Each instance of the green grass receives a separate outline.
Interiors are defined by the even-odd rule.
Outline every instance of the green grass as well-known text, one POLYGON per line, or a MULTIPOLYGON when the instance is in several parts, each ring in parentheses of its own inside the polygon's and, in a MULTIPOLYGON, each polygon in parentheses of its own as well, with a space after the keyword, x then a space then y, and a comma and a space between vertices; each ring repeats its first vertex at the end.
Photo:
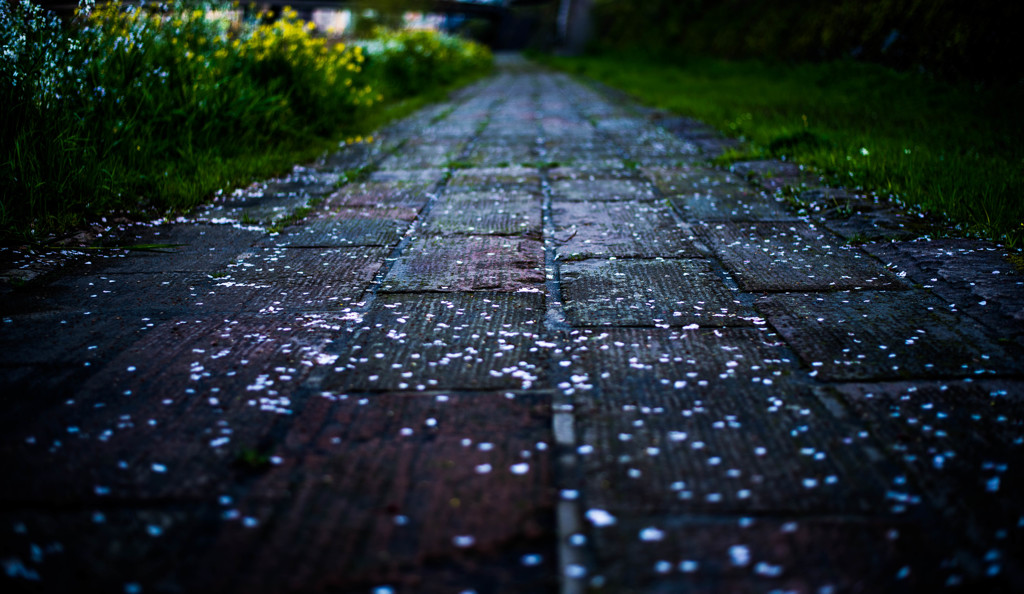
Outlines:
POLYGON ((989 88, 949 85, 911 73, 901 73, 880 66, 851 62, 790 65, 694 58, 677 65, 660 64, 640 57, 606 56, 540 58, 547 64, 622 89, 645 103, 704 121, 729 135, 748 141, 749 149, 725 156, 725 160, 773 157, 804 163, 829 176, 832 182, 894 198, 906 205, 946 216, 954 228, 1018 246, 1024 244, 1024 132, 1024 88, 989 88))

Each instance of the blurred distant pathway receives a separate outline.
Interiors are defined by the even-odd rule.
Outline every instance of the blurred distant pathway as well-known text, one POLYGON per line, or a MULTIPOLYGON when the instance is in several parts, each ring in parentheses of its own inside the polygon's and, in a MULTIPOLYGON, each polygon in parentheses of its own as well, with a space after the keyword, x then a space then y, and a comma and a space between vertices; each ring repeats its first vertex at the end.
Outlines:
POLYGON ((915 221, 882 203, 822 187, 812 175, 784 162, 740 162, 727 171, 707 162, 731 144, 697 122, 666 116, 512 57, 503 57, 497 74, 312 166, 228 197, 176 224, 136 227, 106 245, 175 244, 162 249, 82 250, 64 270, 0 294, 0 551, 3 591, 212 592, 934 592, 950 587, 989 592, 1022 591, 1024 547, 1024 278, 991 243, 963 240, 912 241, 915 221), (309 203, 313 213, 273 234, 264 228, 309 203))

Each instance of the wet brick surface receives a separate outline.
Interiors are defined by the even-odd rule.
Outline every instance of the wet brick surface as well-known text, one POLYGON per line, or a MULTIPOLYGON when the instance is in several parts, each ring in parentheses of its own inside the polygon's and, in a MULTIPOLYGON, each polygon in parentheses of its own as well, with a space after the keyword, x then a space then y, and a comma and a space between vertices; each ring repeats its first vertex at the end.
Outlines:
POLYGON ((540 195, 514 190, 493 190, 478 192, 449 192, 440 197, 424 222, 424 233, 434 235, 467 234, 492 235, 522 235, 541 237, 541 218, 540 195))
POLYGON ((554 238, 558 245, 557 250, 562 261, 592 257, 701 257, 704 249, 694 244, 696 237, 687 227, 677 222, 671 210, 663 204, 642 202, 575 202, 558 200, 553 203, 552 215, 556 228, 554 238))
POLYGON ((801 222, 776 223, 772 222, 706 224, 697 228, 699 234, 733 274, 742 288, 753 291, 824 290, 864 288, 901 288, 903 283, 872 258, 850 246, 826 230, 801 222))
POLYGON ((1024 589, 1024 468, 1022 286, 1010 250, 972 239, 911 240, 924 223, 881 200, 824 187, 814 173, 782 161, 750 161, 719 169, 709 160, 740 144, 698 122, 637 105, 627 95, 502 56, 496 73, 374 133, 373 144, 353 144, 278 178, 220 194, 187 218, 104 229, 51 246, 0 247, 0 559, 3 592, 480 592, 1018 592, 1024 589))
POLYGON ((538 290, 538 284, 544 282, 543 250, 540 242, 534 239, 494 236, 466 236, 462 241, 454 242, 447 237, 432 235, 414 238, 392 269, 382 286, 382 290, 396 292, 439 291, 467 291, 476 290, 513 292, 521 290, 538 290))
POLYGON ((532 387, 545 372, 547 351, 536 346, 540 336, 544 305, 542 296, 535 294, 454 294, 421 295, 398 294, 379 297, 363 321, 364 325, 352 348, 337 361, 335 372, 322 383, 326 388, 341 390, 526 389, 532 387))
POLYGON ((759 301, 758 307, 804 361, 826 380, 893 379, 907 377, 963 377, 1013 373, 1019 370, 1019 359, 995 340, 988 338, 980 325, 949 310, 948 305, 933 297, 899 292, 844 292, 831 294, 775 295, 759 301))
POLYGON ((742 302, 739 293, 730 289, 705 260, 588 260, 583 262, 562 264, 561 269, 562 297, 569 322, 575 326, 689 326, 695 324, 703 326, 722 326, 749 325, 754 315, 751 306, 742 302))

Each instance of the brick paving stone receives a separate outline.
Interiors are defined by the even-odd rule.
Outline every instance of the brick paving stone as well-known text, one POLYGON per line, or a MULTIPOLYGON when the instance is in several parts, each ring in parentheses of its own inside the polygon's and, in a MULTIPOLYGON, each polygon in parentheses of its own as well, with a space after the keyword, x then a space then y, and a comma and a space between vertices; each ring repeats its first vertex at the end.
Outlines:
POLYGON ((1019 358, 989 335, 982 326, 954 312, 942 301, 921 293, 865 291, 815 294, 772 295, 757 302, 756 306, 806 363, 824 380, 842 380, 963 377, 1020 372, 1019 358))
POLYGON ((672 196, 667 200, 689 220, 712 221, 720 220, 739 221, 764 220, 792 220, 796 218, 777 200, 760 193, 728 188, 722 189, 715 188, 686 195, 672 196))
POLYGON ((410 141, 402 146, 401 150, 385 158, 377 165, 381 171, 398 170, 409 170, 437 168, 445 167, 449 162, 456 160, 463 151, 465 143, 457 140, 453 142, 443 142, 438 138, 430 142, 410 141))
POLYGON ((448 141, 468 139, 473 136, 476 131, 477 126, 471 122, 466 122, 445 120, 436 124, 430 126, 429 131, 421 134, 420 138, 427 140, 443 139, 448 141))
POLYGON ((730 289, 705 260, 589 260, 561 265, 562 296, 568 321, 575 326, 644 326, 659 327, 700 325, 705 326, 735 326, 750 325, 755 315, 750 305, 734 290, 730 289))
POLYGON ((338 174, 325 173, 321 174, 302 172, 281 180, 273 180, 268 184, 258 184, 250 187, 239 193, 220 197, 211 206, 200 209, 197 220, 214 222, 225 220, 268 224, 290 213, 297 208, 305 206, 313 200, 331 194, 339 177, 338 174))
MULTIPOLYGON (((208 294, 214 289, 214 280, 206 273, 201 271, 180 273, 166 272, 91 274, 79 276, 67 276, 19 295, 13 304, 33 311, 58 309, 73 311, 87 311, 101 315, 117 315, 120 311, 144 309, 158 316, 166 314, 181 313, 203 302, 208 294)), ((225 305, 227 311, 232 311, 237 308, 237 303, 225 305)), ((209 309, 216 309, 226 304, 211 305, 209 309)))
POLYGON ((360 143, 345 146, 344 150, 334 152, 327 155, 317 163, 317 169, 323 172, 340 174, 346 171, 363 167, 369 165, 374 159, 379 157, 386 151, 394 148, 390 141, 390 134, 379 131, 376 136, 376 143, 360 143))
POLYGON ((0 525, 6 527, 0 541, 0 550, 5 556, 5 592, 71 592, 87 587, 90 591, 123 592, 146 586, 173 591, 186 591, 181 568, 193 566, 201 560, 207 548, 201 545, 220 526, 220 510, 214 501, 206 504, 183 504, 172 507, 160 504, 146 506, 112 505, 84 509, 74 508, 43 510, 37 508, 12 513, 6 510, 0 513, 0 525))
POLYGON ((132 344, 165 319, 167 315, 144 309, 118 312, 112 316, 76 311, 48 311, 3 317, 0 333, 0 383, 4 388, 4 414, 0 416, 0 431, 9 432, 23 424, 25 420, 48 414, 50 408, 73 398, 82 384, 123 349, 132 344), (13 398, 18 394, 34 394, 33 398, 13 398), (44 336, 51 340, 39 340, 44 336))
POLYGON ((543 260, 543 249, 539 240, 497 236, 461 236, 457 240, 435 236, 416 237, 401 255, 382 284, 381 290, 388 292, 447 291, 465 291, 474 290, 507 292, 526 291, 539 291, 538 285, 544 281, 543 260))
POLYGON ((720 592, 752 593, 767 592, 931 592, 961 586, 978 591, 1002 591, 1006 581, 998 578, 971 577, 945 536, 932 526, 877 518, 850 519, 822 517, 765 518, 750 516, 746 517, 678 518, 656 517, 621 521, 610 527, 594 529, 594 546, 600 552, 594 563, 604 591, 713 593, 720 592), (659 541, 643 541, 641 535, 650 536, 652 527, 664 533, 659 541))
POLYGON ((406 218, 409 212, 405 209, 393 208, 341 208, 320 213, 306 221, 287 227, 276 234, 268 237, 262 244, 278 247, 307 247, 314 248, 360 246, 396 246, 411 224, 406 218))
POLYGON ((694 162, 698 159, 699 149, 694 143, 674 141, 667 138, 658 137, 644 140, 639 144, 628 145, 625 154, 631 160, 644 165, 658 165, 677 166, 694 162))
MULTIPOLYGON (((542 591, 551 588, 556 558, 551 532, 554 497, 550 456, 549 397, 543 394, 465 393, 454 394, 420 393, 412 394, 376 394, 363 399, 352 396, 303 415, 284 441, 290 445, 282 457, 300 457, 290 471, 290 505, 275 523, 249 530, 224 530, 212 549, 233 553, 214 555, 196 571, 211 591, 277 592, 298 589, 365 591, 387 584, 401 591, 447 592, 470 588, 499 592, 542 591), (537 555, 536 565, 521 563, 525 555, 537 555)), ((242 510, 259 503, 244 498, 239 504, 242 510)))
POLYGON ((739 223, 710 223, 696 227, 699 236, 720 258, 742 288, 752 291, 832 290, 862 288, 882 288, 899 289, 907 286, 875 260, 830 233, 811 224, 799 222, 755 222, 739 223))
POLYGON ((680 168, 645 168, 644 173, 650 177, 660 192, 688 219, 702 221, 727 220, 739 221, 760 220, 790 220, 796 218, 783 204, 781 198, 768 196, 745 181, 733 175, 700 167, 680 168))
POLYGON ((584 180, 611 179, 640 180, 634 169, 626 168, 621 160, 616 160, 608 163, 601 162, 579 163, 569 166, 555 166, 547 170, 547 178, 552 182, 566 180, 584 180))
POLYGON ((400 218, 404 220, 413 220, 429 200, 431 191, 436 182, 428 179, 419 181, 388 181, 349 183, 328 197, 323 204, 324 208, 364 207, 368 208, 401 209, 407 213, 400 218))
POLYGON ((909 240, 931 233, 936 222, 904 211, 894 203, 876 196, 866 196, 838 188, 814 188, 798 192, 791 200, 799 214, 820 222, 835 233, 852 243, 883 241, 887 242, 909 240))
POLYGON ((280 310, 335 310, 360 297, 370 286, 370 282, 381 267, 390 249, 385 247, 317 248, 281 248, 263 249, 242 254, 220 274, 211 279, 211 285, 203 294, 200 290, 193 303, 215 310, 273 311, 280 310))
POLYGON ((21 470, 16 476, 32 476, 32 481, 10 480, 0 488, 0 498, 6 500, 47 502, 86 501, 99 506, 105 502, 176 497, 211 499, 225 491, 244 469, 238 466, 240 452, 260 449, 276 425, 302 405, 303 393, 297 390, 307 376, 319 367, 331 368, 349 322, 344 316, 308 315, 203 320, 171 319, 149 330, 75 389, 73 397, 42 419, 21 423, 3 449, 10 468, 21 470))
MULTIPOLYGON (((763 324, 755 328, 700 329, 594 328, 572 330, 566 339, 571 348, 574 372, 587 374, 580 382, 593 388, 600 397, 611 405, 632 404, 651 407, 673 403, 680 404, 689 400, 676 400, 658 392, 662 386, 699 391, 711 396, 723 391, 716 381, 734 378, 739 374, 749 378, 750 383, 771 386, 796 372, 795 363, 779 338, 763 324), (651 401, 643 398, 644 393, 653 395, 651 401)), ((740 381, 729 385, 728 389, 743 389, 740 381)))
POLYGON ((644 175, 650 179, 659 192, 667 196, 692 192, 709 187, 722 185, 733 186, 747 185, 744 179, 720 170, 704 166, 690 165, 692 166, 664 167, 645 166, 641 169, 644 175))
MULTIPOLYGON (((1024 441, 1024 385, 1020 382, 984 380, 978 381, 914 382, 842 384, 829 388, 847 403, 858 417, 865 420, 873 436, 880 441, 892 457, 902 460, 908 489, 932 500, 944 513, 943 521, 979 532, 982 542, 974 544, 976 559, 981 562, 990 551, 991 539, 998 541, 999 557, 1019 558, 1024 551, 1024 541, 1017 530, 1020 519, 1019 503, 1024 497, 1024 482, 1020 481, 1019 462, 1024 441)), ((987 565, 997 564, 999 560, 989 559, 987 565)))
POLYGON ((464 159, 478 167, 506 167, 520 165, 533 162, 537 159, 534 143, 529 142, 512 143, 506 142, 493 141, 475 143, 468 151, 464 159))
POLYGON ((619 202, 578 202, 557 200, 552 204, 552 216, 555 227, 554 237, 559 257, 564 261, 592 257, 700 257, 705 254, 704 247, 695 244, 696 237, 688 227, 677 222, 669 208, 657 203, 619 202))
POLYGON ((129 248, 121 250, 114 247, 93 259, 93 266, 107 273, 208 272, 213 272, 223 267, 236 255, 255 245, 265 235, 261 229, 229 225, 187 224, 170 224, 133 228, 111 239, 111 245, 129 248))
POLYGON ((342 353, 335 373, 323 379, 325 389, 346 391, 436 389, 529 389, 545 374, 547 351, 536 344, 540 340, 541 324, 545 310, 543 296, 536 294, 466 294, 447 294, 408 294, 380 295, 366 317, 363 330, 351 350, 342 353))
POLYGON ((820 180, 814 173, 800 165, 790 162, 775 160, 763 160, 739 162, 732 164, 729 169, 733 173, 749 177, 767 189, 772 190, 779 190, 786 187, 803 187, 819 185, 820 180))
POLYGON ((544 137, 579 141, 580 140, 592 139, 596 134, 588 123, 568 118, 554 117, 544 118, 541 122, 541 130, 544 137))
POLYGON ((86 362, 97 362, 129 344, 132 336, 142 336, 154 325, 147 310, 126 311, 114 316, 106 316, 87 314, 81 311, 51 311, 6 316, 0 323, 3 331, 0 335, 0 364, 6 366, 40 364, 74 364, 82 365, 86 362), (39 341, 34 339, 43 336, 57 337, 61 340, 39 341))
POLYGON ((298 168, 284 178, 273 180, 265 185, 264 194, 272 197, 281 196, 321 196, 331 192, 340 179, 340 174, 335 172, 327 172, 304 168, 298 168))
POLYGON ((455 169, 446 187, 459 190, 464 189, 472 191, 484 191, 490 189, 499 189, 540 190, 540 178, 539 171, 533 167, 512 166, 508 167, 455 169))
POLYGON ((617 118, 615 113, 604 112, 597 110, 590 111, 593 117, 600 118, 596 123, 596 127, 598 131, 614 133, 634 134, 641 126, 637 119, 622 112, 617 118))
POLYGON ((552 160, 558 160, 571 161, 577 159, 591 160, 596 159, 614 159, 621 158, 621 150, 617 147, 604 141, 599 137, 580 139, 571 138, 563 139, 557 136, 551 136, 541 145, 546 155, 552 160))
POLYGON ((1010 262, 1008 250, 984 241, 937 239, 936 240, 893 243, 873 243, 864 246, 864 250, 886 263, 890 263, 906 274, 908 279, 934 293, 951 305, 978 320, 999 336, 1024 347, 1024 274, 1010 262))
POLYGON ((597 329, 575 335, 572 354, 577 421, 582 467, 588 477, 582 494, 586 505, 627 517, 638 514, 847 513, 887 511, 889 505, 882 469, 888 468, 874 443, 867 440, 859 425, 836 417, 800 381, 784 347, 764 331, 755 329, 726 329, 711 331, 597 329), (876 462, 866 467, 865 458, 876 462))
POLYGON ((444 179, 447 175, 447 171, 442 168, 416 168, 412 169, 402 169, 380 170, 374 171, 369 174, 368 182, 378 182, 408 184, 427 184, 432 185, 444 179))
POLYGON ((637 180, 615 179, 569 179, 556 181, 551 184, 551 191, 554 198, 562 200, 579 201, 620 201, 653 200, 655 196, 651 187, 645 182, 637 180))
POLYGON ((539 193, 532 193, 521 190, 461 191, 453 189, 439 198, 424 221, 422 232, 433 235, 467 234, 490 235, 521 235, 539 238, 541 234, 541 198, 539 193))

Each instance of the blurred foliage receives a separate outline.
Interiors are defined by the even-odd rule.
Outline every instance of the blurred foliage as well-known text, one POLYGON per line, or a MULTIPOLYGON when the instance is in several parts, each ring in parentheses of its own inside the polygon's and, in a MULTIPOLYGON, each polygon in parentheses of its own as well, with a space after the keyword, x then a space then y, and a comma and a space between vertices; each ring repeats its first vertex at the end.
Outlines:
POLYGON ((378 29, 375 36, 371 39, 357 42, 367 58, 367 75, 385 89, 390 98, 405 98, 423 92, 435 86, 450 84, 468 72, 482 72, 490 67, 492 60, 491 53, 484 46, 452 36, 423 31, 390 31, 378 29))
POLYGON ((185 3, 146 6, 82 3, 75 19, 63 22, 28 0, 0 1, 0 107, 0 231, 17 233, 61 231, 115 211, 154 215, 191 209, 224 186, 245 183, 254 175, 267 176, 308 156, 310 149, 324 150, 388 112, 385 102, 430 93, 490 65, 490 53, 475 44, 432 33, 379 33, 374 40, 330 43, 292 10, 284 7, 275 17, 257 13, 240 22, 229 17, 239 13, 237 5, 185 3))
POLYGON ((1019 29, 1024 21, 1024 2, 999 0, 816 0, 649 0, 639 3, 626 0, 595 0, 596 44, 612 49, 639 49, 664 58, 674 59, 695 53, 725 58, 828 60, 850 57, 904 69, 917 68, 948 78, 1020 84, 1024 73, 1019 67, 1006 67, 1018 50, 1019 29))

